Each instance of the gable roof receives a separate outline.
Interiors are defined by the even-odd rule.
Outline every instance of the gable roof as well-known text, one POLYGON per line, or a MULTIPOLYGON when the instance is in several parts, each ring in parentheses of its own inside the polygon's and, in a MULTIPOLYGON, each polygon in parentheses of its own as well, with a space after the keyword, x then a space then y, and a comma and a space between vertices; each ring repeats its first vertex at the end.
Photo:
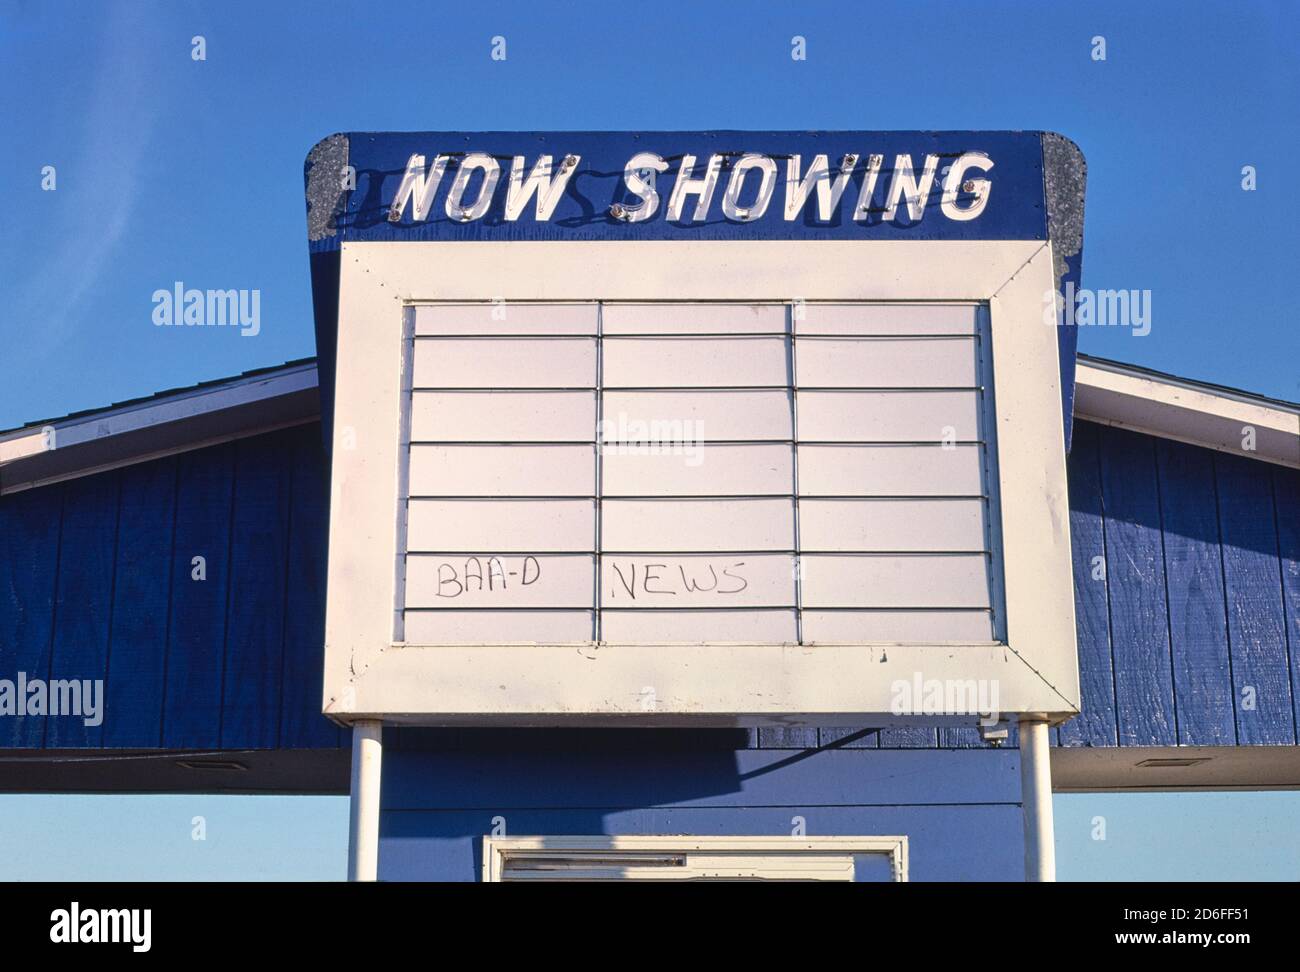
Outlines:
POLYGON ((254 370, 232 377, 179 388, 93 410, 81 411, 0 433, 0 493, 7 493, 145 460, 317 420, 320 407, 315 359, 302 359, 274 367, 254 370))
MULTIPOLYGON (((0 494, 320 419, 320 404, 316 359, 306 358, 86 411, 32 423, 0 433, 0 494)), ((1074 417, 1131 430, 1300 468, 1300 405, 1210 383, 1196 381, 1106 359, 1078 355, 1074 417), (1242 448, 1252 428, 1254 451, 1242 448)))
POLYGON ((1078 355, 1074 417, 1293 467, 1300 468, 1300 404, 1269 398, 1233 388, 1188 379, 1101 358, 1078 355))

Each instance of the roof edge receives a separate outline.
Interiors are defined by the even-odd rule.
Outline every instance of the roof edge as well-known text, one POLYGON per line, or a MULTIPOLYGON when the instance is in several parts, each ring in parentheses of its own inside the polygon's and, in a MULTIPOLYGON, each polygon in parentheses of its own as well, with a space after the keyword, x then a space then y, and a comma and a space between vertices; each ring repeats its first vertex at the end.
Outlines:
POLYGON ((232 378, 28 426, 0 435, 0 495, 12 492, 318 420, 320 403, 315 362, 308 360, 232 378))
POLYGON ((1300 469, 1300 405, 1103 359, 1078 356, 1074 417, 1272 463, 1300 469))
MULTIPOLYGON (((0 493, 6 493, 321 419, 316 359, 304 359, 283 365, 0 433, 0 493)), ((1079 354, 1074 417, 1300 469, 1300 405, 1083 354, 1079 354)))

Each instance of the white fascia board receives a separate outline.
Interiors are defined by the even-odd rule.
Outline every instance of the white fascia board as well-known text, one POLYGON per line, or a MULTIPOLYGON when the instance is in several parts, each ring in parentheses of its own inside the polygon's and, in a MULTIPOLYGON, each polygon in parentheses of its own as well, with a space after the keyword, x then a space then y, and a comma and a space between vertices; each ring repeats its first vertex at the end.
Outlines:
POLYGON ((1215 389, 1193 382, 1156 376, 1110 363, 1079 360, 1076 375, 1074 417, 1300 469, 1300 408, 1215 389), (1252 436, 1255 448, 1251 451, 1243 446, 1252 436))
POLYGON ((0 438, 0 492, 6 493, 276 429, 319 419, 318 377, 315 363, 306 362, 263 374, 247 376, 214 386, 186 390, 151 400, 19 429, 0 438))

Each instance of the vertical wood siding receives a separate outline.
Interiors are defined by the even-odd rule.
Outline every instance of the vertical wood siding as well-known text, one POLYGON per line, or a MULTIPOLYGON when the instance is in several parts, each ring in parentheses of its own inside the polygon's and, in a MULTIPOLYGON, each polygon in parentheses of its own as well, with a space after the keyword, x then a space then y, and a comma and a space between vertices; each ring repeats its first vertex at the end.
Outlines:
MULTIPOLYGON (((87 728, 79 718, 0 718, 0 748, 317 748, 347 742, 320 713, 329 469, 316 424, 219 445, 0 498, 0 677, 105 679, 104 724, 87 728), (202 557, 207 579, 194 580, 195 557, 202 557)), ((1295 745, 1300 693, 1300 472, 1224 453, 1078 421, 1069 466, 1076 604, 1084 712, 1057 732, 1059 745, 1295 745)), ((854 729, 767 728, 738 736, 736 744, 753 749, 956 749, 982 746, 974 729, 854 729)))
POLYGON ((1156 745, 1296 745, 1297 671, 1300 653, 1300 472, 1269 463, 1079 421, 1069 465, 1079 645, 1084 714, 1059 730, 1061 746, 1156 745), (1104 578, 1095 580, 1089 564, 1094 556, 1104 557, 1104 578))
MULTIPOLYGON (((23 492, 0 500, 0 656, 5 677, 15 679, 19 672, 38 674, 49 671, 55 615, 54 610, 64 491, 60 489, 23 492)), ((11 748, 40 748, 44 745, 45 723, 43 719, 6 717, 0 721, 0 742, 11 748)))
POLYGON ((1108 583, 1105 565, 1107 550, 1101 496, 1100 436, 1098 427, 1087 423, 1076 423, 1069 462, 1068 478, 1077 635, 1082 705, 1080 715, 1059 729, 1059 743, 1063 745, 1091 745, 1114 746, 1118 743, 1111 644, 1108 583))
POLYGON ((171 459, 129 467, 121 471, 113 598, 102 746, 146 748, 158 746, 165 677, 163 660, 172 590, 171 560, 176 508, 176 464, 171 459))
POLYGON ((1290 650, 1293 720, 1300 722, 1300 470, 1278 469, 1274 471, 1274 497, 1279 549, 1279 570, 1283 593, 1287 637, 1290 650))
POLYGON ((1236 740, 1232 695, 1225 689, 1231 684, 1230 645, 1224 611, 1224 589, 1219 538, 1214 459, 1211 452, 1180 443, 1157 440, 1156 454, 1162 504, 1164 553, 1169 606, 1168 619, 1173 661, 1173 694, 1177 707, 1178 744, 1185 745, 1233 745, 1236 740))
POLYGON ((319 426, 309 424, 0 497, 0 678, 104 679, 103 723, 87 727, 79 716, 0 718, 0 746, 11 748, 147 748, 208 749, 337 747, 342 741, 341 731, 320 714, 327 522, 327 462, 320 447, 319 426))

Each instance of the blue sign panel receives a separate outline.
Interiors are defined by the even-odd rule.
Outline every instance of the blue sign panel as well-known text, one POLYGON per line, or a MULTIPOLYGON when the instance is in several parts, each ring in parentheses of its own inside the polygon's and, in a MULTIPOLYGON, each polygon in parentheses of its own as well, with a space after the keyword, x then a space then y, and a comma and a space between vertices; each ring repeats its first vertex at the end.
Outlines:
MULTIPOLYGON (((308 223, 322 388, 328 415, 332 383, 339 246, 350 241, 897 240, 1051 240, 1058 265, 1058 288, 1079 283, 1082 251, 1084 161, 1076 145, 1059 135, 1041 132, 713 132, 494 132, 354 133, 331 135, 312 148, 306 163, 308 223)), ((1069 442, 1076 330, 1065 326, 1058 331, 1066 437, 1069 442)))
POLYGON ((308 165, 338 166, 337 177, 317 183, 350 191, 310 202, 336 207, 332 229, 313 241, 326 250, 344 240, 387 241, 410 240, 843 239, 999 240, 1047 238, 1041 133, 819 132, 493 133, 366 133, 337 136, 318 145, 308 165))

